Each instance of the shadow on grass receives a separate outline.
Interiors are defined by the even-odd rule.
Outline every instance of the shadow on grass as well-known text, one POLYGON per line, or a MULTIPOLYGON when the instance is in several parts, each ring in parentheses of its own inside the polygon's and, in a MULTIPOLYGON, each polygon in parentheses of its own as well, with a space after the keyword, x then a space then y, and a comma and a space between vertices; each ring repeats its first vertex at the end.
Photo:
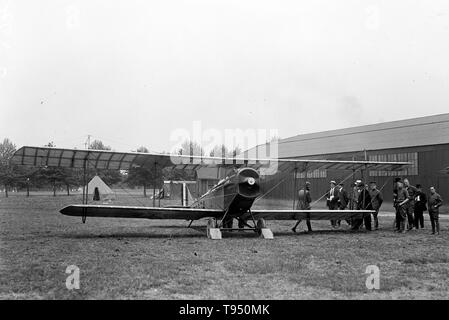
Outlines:
MULTIPOLYGON (((184 226, 150 226, 148 232, 134 231, 128 231, 124 232, 122 231, 112 232, 107 234, 89 233, 68 232, 61 234, 55 234, 54 236, 59 238, 76 239, 88 239, 111 238, 152 238, 157 239, 172 238, 176 239, 189 238, 206 238, 206 227, 192 227, 188 228, 184 226), (152 233, 150 229, 154 229, 162 229, 193 230, 197 232, 195 234, 183 233, 172 234, 174 233, 152 233)), ((274 237, 304 237, 316 235, 332 235, 367 234, 368 232, 363 230, 359 231, 345 230, 318 230, 311 232, 304 231, 295 233, 291 231, 274 232, 274 237)), ((256 232, 248 231, 234 231, 222 231, 222 239, 233 238, 239 239, 244 238, 258 238, 259 236, 256 232)), ((52 236, 46 235, 47 238, 52 236)))
MULTIPOLYGON (((177 234, 169 233, 160 234, 162 233, 140 232, 136 232, 130 231, 125 232, 121 231, 113 232, 106 234, 90 233, 83 233, 83 234, 71 232, 60 234, 55 234, 55 237, 61 238, 72 239, 90 239, 113 238, 135 238, 160 239, 171 238, 175 239, 192 238, 207 239, 206 228, 194 228, 192 227, 188 230, 193 230, 198 232, 194 234, 182 233, 177 234)), ((236 231, 232 232, 222 232, 222 239, 231 238, 258 238, 259 236, 257 233, 248 231, 243 232, 236 231)), ((160 227, 158 228, 172 229, 172 227, 160 227)), ((180 229, 178 226, 174 228, 180 229)), ((183 227, 182 229, 188 229, 184 227, 183 227)))
POLYGON ((274 235, 277 236, 305 236, 320 235, 324 235, 345 234, 367 234, 368 232, 369 231, 361 230, 357 230, 357 231, 346 229, 341 229, 339 230, 318 230, 310 232, 304 231, 299 232, 295 233, 290 230, 291 231, 287 231, 275 232, 274 235))
POLYGON ((413 257, 402 260, 400 260, 402 263, 407 264, 421 265, 428 264, 443 263, 447 263, 449 262, 449 258, 445 256, 438 256, 436 257, 413 257))
POLYGON ((55 235, 60 238, 73 239, 94 239, 113 238, 117 238, 121 240, 127 238, 150 238, 158 239, 171 238, 175 239, 184 238, 204 238, 207 236, 204 234, 156 234, 137 232, 116 232, 118 233, 104 234, 77 234, 71 233, 55 235))

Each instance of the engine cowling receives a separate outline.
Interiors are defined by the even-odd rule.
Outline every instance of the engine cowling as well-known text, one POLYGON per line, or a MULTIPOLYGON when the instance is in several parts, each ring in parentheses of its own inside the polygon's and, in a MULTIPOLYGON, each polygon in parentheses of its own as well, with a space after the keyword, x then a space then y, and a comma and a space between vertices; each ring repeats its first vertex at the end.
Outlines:
POLYGON ((254 201, 260 194, 260 186, 259 175, 257 171, 251 168, 243 168, 238 171, 235 176, 232 177, 232 182, 227 189, 225 187, 225 201, 229 203, 227 203, 228 211, 231 216, 237 216, 248 211, 251 207, 254 201))
POLYGON ((253 169, 249 168, 245 168, 240 170, 237 174, 238 176, 237 180, 238 186, 238 191, 239 195, 250 198, 254 198, 258 196, 260 192, 259 175, 257 171, 253 169))

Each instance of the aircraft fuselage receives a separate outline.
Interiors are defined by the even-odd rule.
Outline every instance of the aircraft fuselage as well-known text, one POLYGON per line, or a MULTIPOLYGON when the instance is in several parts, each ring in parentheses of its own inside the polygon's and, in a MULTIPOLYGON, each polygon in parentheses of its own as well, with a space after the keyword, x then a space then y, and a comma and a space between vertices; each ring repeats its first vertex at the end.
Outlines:
POLYGON ((233 175, 224 179, 221 181, 198 200, 194 207, 201 208, 223 209, 231 217, 237 217, 247 212, 251 207, 256 198, 260 195, 260 187, 259 174, 255 169, 249 168, 242 168, 233 175))

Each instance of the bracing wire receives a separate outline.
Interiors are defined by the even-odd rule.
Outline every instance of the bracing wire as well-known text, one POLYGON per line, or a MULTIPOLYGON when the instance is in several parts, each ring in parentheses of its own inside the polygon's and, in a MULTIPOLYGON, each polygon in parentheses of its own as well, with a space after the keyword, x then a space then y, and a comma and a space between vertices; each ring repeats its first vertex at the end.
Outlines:
POLYGON ((254 203, 255 203, 264 197, 268 194, 270 193, 282 183, 289 177, 288 173, 291 173, 293 170, 285 174, 287 175, 276 184, 266 192, 255 200, 254 203))
MULTIPOLYGON (((318 202, 322 199, 327 195, 327 192, 325 193, 312 203, 310 204, 312 205, 316 204, 318 202)), ((338 183, 343 183, 349 179, 351 176, 352 178, 353 173, 352 173, 349 175, 341 181, 338 183)))
MULTIPOLYGON (((131 193, 126 189, 123 186, 124 183, 122 182, 121 181, 118 185, 118 187, 119 189, 124 191, 127 195, 138 203, 143 206, 147 206, 147 204, 143 202, 131 193)), ((91 162, 92 164, 92 160, 88 159, 87 164, 87 169, 86 169, 88 172, 91 162)), ((88 183, 87 180, 86 183, 88 183)))

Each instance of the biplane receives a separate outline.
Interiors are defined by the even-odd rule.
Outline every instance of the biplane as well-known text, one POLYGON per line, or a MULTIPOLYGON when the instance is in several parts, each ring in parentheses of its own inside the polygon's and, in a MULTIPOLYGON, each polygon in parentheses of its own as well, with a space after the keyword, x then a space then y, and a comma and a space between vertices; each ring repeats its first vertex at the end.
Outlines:
POLYGON ((269 158, 265 159, 253 158, 228 158, 165 154, 53 148, 24 146, 17 150, 10 161, 18 165, 77 168, 84 168, 84 176, 87 169, 129 170, 134 167, 143 167, 154 170, 167 168, 171 169, 194 170, 203 167, 216 167, 225 169, 228 173, 226 177, 187 207, 157 207, 106 205, 96 205, 88 204, 87 191, 83 190, 83 203, 66 206, 59 211, 64 215, 81 217, 84 223, 87 217, 161 219, 180 219, 192 222, 201 219, 207 219, 207 237, 213 239, 221 239, 223 231, 236 230, 231 227, 234 220, 239 222, 240 230, 251 230, 266 238, 274 238, 271 230, 267 227, 266 220, 298 220, 302 219, 321 220, 341 220, 355 218, 360 218, 373 212, 369 210, 318 210, 252 209, 254 202, 262 196, 260 181, 261 171, 273 169, 283 172, 304 173, 318 169, 355 170, 401 170, 410 163, 404 162, 346 161, 269 158))

